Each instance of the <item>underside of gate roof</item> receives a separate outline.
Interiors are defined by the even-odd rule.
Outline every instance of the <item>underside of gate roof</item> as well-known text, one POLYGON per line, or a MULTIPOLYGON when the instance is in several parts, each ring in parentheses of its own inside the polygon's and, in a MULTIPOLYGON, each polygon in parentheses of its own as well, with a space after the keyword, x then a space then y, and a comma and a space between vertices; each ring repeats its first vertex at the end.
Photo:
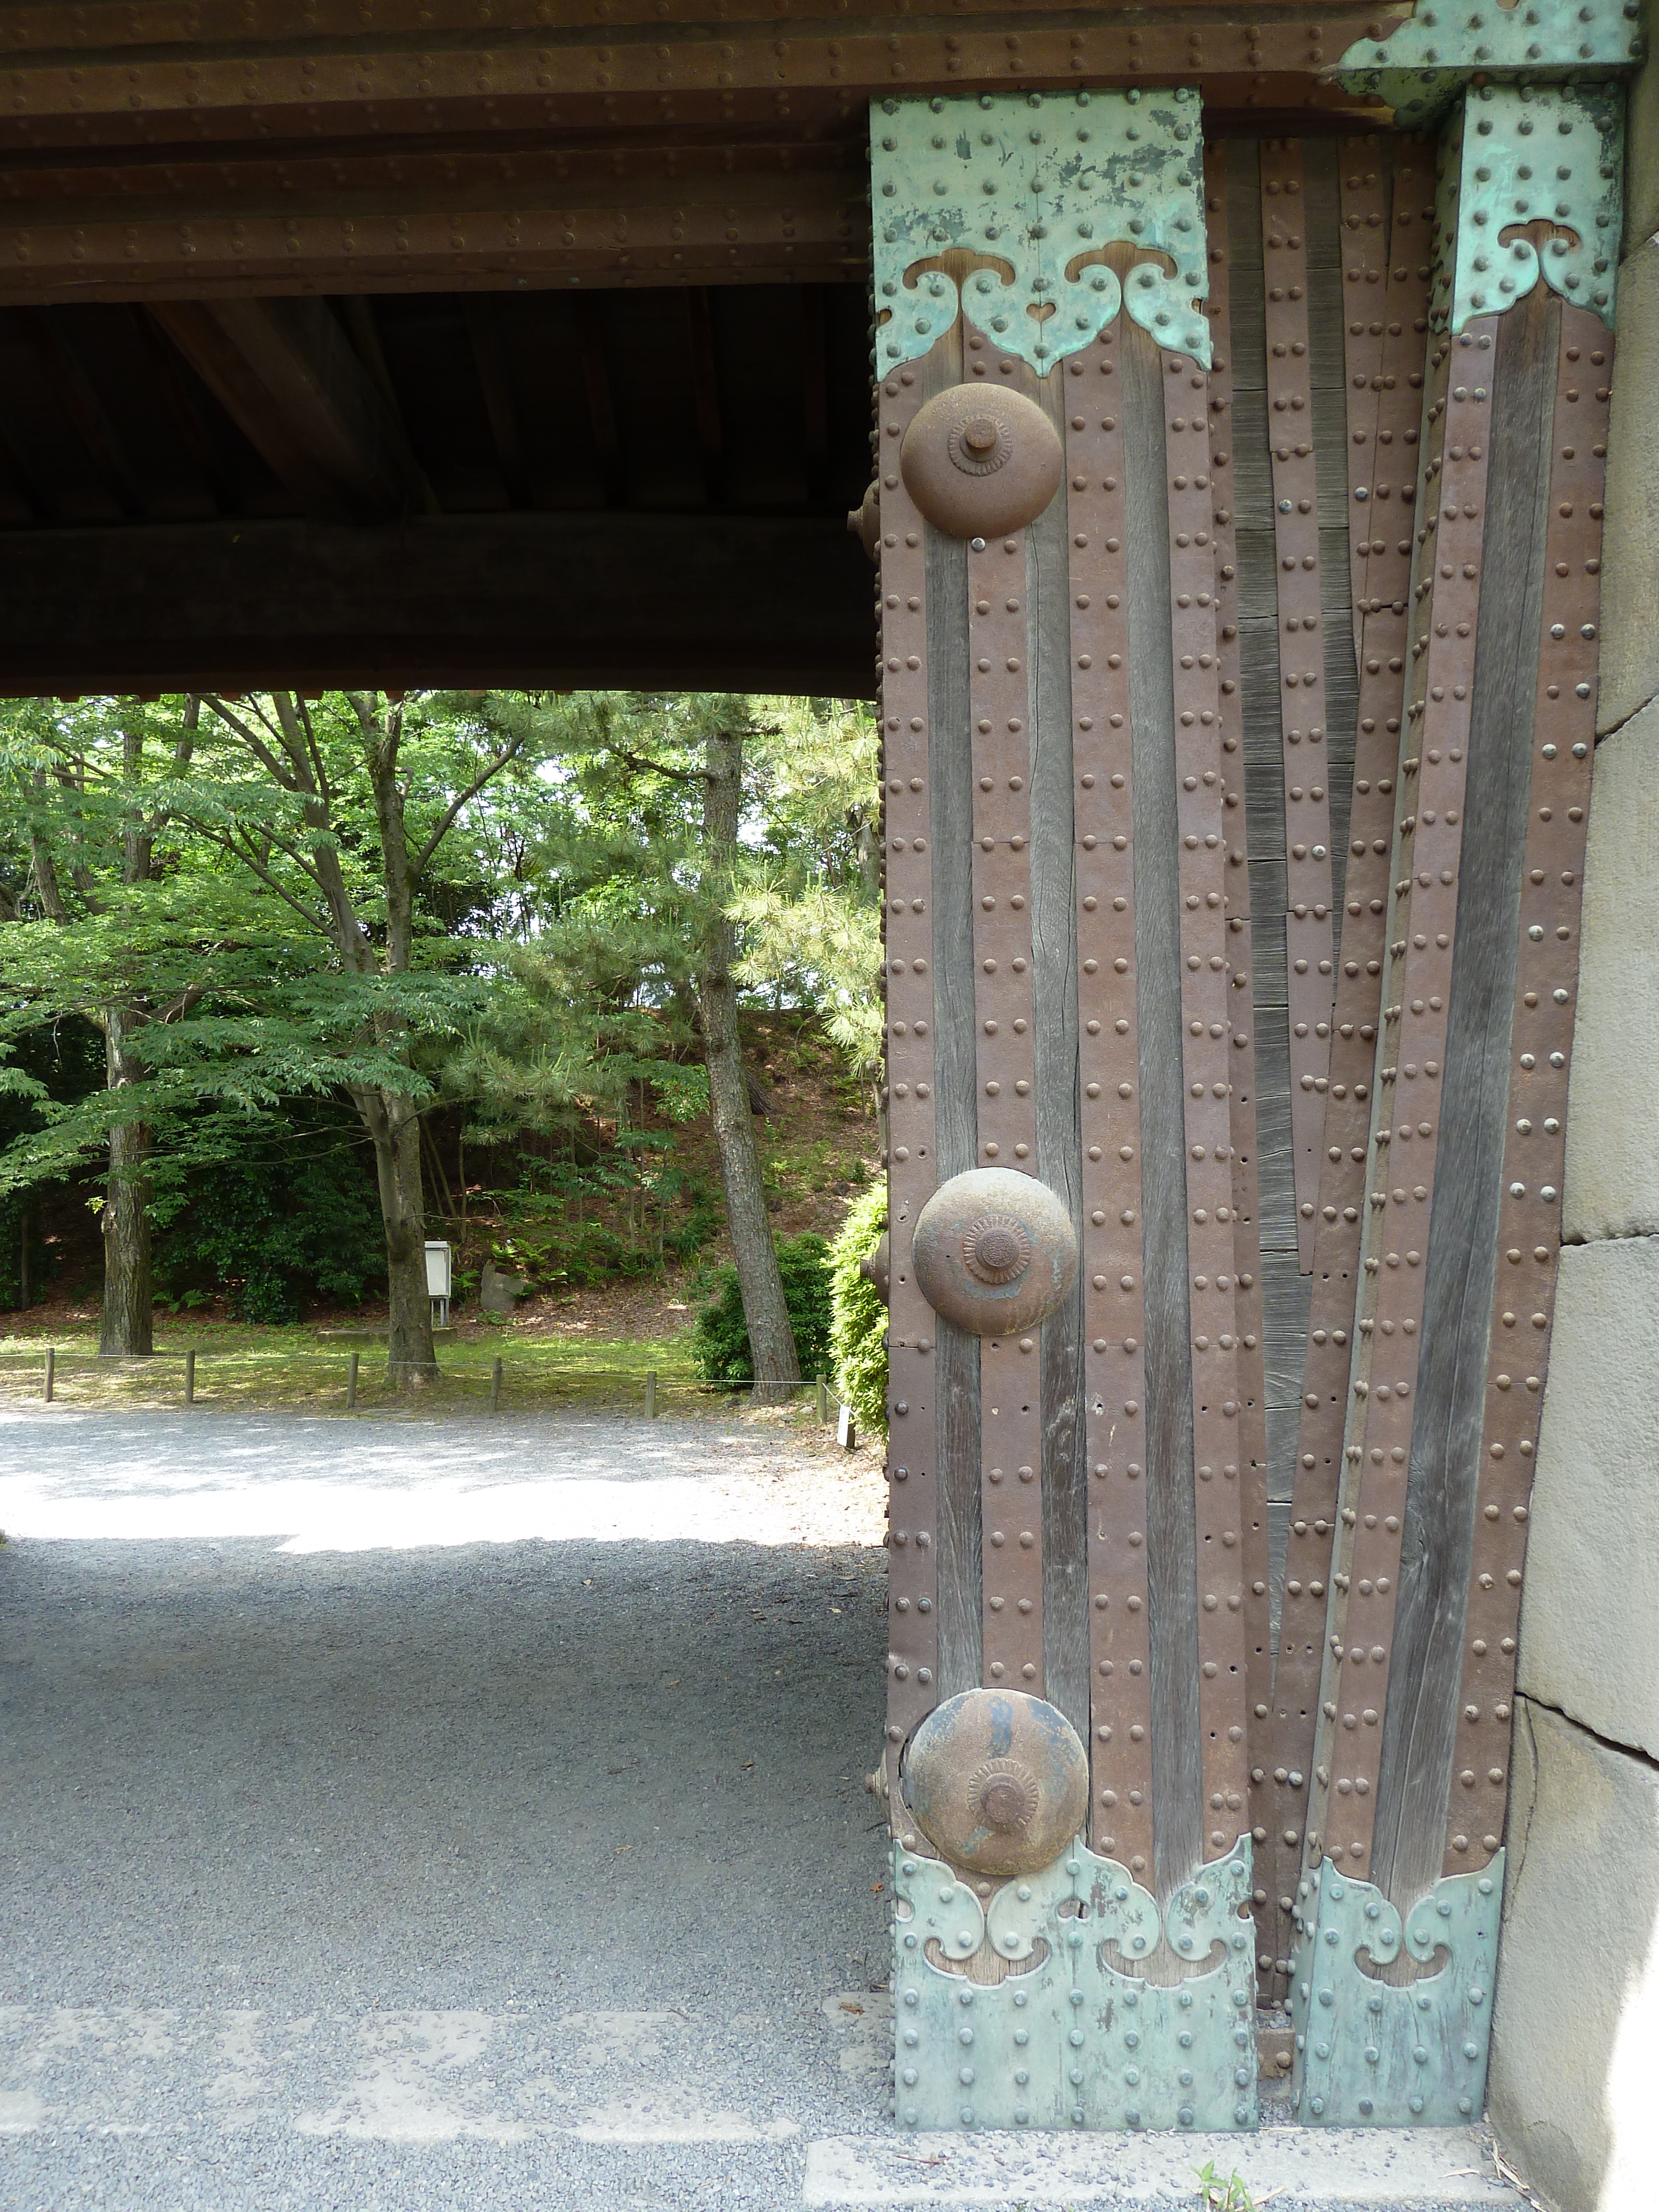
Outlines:
POLYGON ((867 572, 844 526, 868 478, 869 99, 1186 82, 1202 93, 1207 134, 1387 127, 1403 77, 1374 69, 1413 27, 1398 6, 1042 8, 957 0, 925 11, 897 0, 11 0, 0 15, 0 678, 10 692, 333 682, 684 684, 868 692, 873 683, 867 572))

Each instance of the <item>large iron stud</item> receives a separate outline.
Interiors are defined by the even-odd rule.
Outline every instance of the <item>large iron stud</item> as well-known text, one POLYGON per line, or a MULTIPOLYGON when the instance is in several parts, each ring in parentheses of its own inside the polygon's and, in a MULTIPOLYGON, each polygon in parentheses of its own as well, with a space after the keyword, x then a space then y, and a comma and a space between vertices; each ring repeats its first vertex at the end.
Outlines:
POLYGON ((1088 1758, 1075 1729, 1058 1709, 1040 1698, 1015 1691, 973 1689, 946 1700, 922 1722, 912 1739, 903 1767, 906 1796, 919 1826, 951 1864, 979 1875, 1009 1876, 1037 1871, 1051 1863, 1080 1832, 1088 1809, 1088 1758))
POLYGON ((955 386, 934 396, 920 409, 905 434, 899 459, 904 484, 922 516, 948 534, 963 538, 989 537, 1022 527, 1042 514, 1056 494, 1063 471, 1063 451, 1059 436, 1042 408, 1019 393, 976 385, 955 386))
POLYGON ((912 1238, 916 1280, 933 1310, 963 1329, 982 1337, 1002 1336, 1032 1327, 1057 1309, 1073 1286, 1078 1266, 1078 1240, 1067 1208, 1054 1193, 1035 1178, 1012 1170, 994 1168, 969 1170, 942 1184, 921 1211, 912 1238))

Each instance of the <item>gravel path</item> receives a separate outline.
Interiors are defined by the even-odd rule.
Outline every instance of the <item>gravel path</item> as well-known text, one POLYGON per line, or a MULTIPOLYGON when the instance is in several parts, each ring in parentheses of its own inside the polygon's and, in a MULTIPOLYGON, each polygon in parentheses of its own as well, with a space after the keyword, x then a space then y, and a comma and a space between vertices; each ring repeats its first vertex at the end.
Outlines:
MULTIPOLYGON (((762 1420, 639 1422, 562 1414, 489 1423, 0 1410, 0 2205, 27 2212, 104 2205, 125 2212, 483 2212, 777 2209, 857 2202, 1008 2202, 982 2170, 891 2166, 884 2081, 890 2026, 881 1823, 860 1780, 880 1744, 884 1587, 880 1492, 870 1468, 762 1420)), ((1066 2202, 1097 2203, 1071 2148, 1066 2202)))

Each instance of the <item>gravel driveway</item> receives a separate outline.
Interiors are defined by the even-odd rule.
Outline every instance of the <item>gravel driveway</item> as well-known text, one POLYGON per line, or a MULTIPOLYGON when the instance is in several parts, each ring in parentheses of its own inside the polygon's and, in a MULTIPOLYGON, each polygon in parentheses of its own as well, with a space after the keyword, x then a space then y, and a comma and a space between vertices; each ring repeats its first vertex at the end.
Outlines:
POLYGON ((9 2205, 238 2206, 442 2203, 768 2205, 798 2201, 803 2137, 876 2119, 886 1936, 878 1811, 860 1784, 879 1747, 883 1590, 879 1499, 866 1469, 791 1452, 762 1425, 560 1417, 489 1425, 42 1411, 0 1416, 0 1653, 4 1663, 5 1881, 0 2118, 32 2130, 0 2145, 9 2205))
POLYGON ((30 2212, 98 2205, 130 2212, 439 2212, 764 2207, 898 2202, 1190 2203, 1193 2143, 1056 2145, 1058 2200, 1039 2191, 1026 2146, 1015 2170, 973 2145, 901 2156, 884 2121, 888 1942, 880 1821, 860 1783, 880 1744, 884 1590, 880 1488, 870 1467, 775 1423, 553 1415, 483 1423, 40 1409, 0 1411, 0 2205, 30 2212))

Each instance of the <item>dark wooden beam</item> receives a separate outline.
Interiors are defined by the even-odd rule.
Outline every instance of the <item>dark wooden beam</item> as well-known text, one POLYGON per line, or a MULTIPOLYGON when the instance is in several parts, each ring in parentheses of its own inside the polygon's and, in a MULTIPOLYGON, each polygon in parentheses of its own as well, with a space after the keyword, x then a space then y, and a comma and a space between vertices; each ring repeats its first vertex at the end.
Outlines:
POLYGON ((607 501, 613 506, 621 503, 625 494, 621 441, 606 356, 602 315, 598 301, 589 295, 573 297, 569 304, 575 323, 581 372, 589 409, 590 422, 607 501))
POLYGON ((718 504, 725 496, 725 459, 711 305, 708 288, 697 285, 685 294, 694 413, 703 462, 705 498, 710 505, 718 504))
POLYGON ((867 564, 838 517, 776 519, 610 512, 425 517, 379 527, 252 521, 0 531, 0 696, 351 684, 772 690, 860 696, 872 689, 872 637, 867 564))
POLYGON ((829 370, 824 287, 814 284, 800 287, 801 356, 805 443, 807 465, 808 500, 815 504, 823 495, 828 481, 829 429, 829 370))
POLYGON ((142 492, 64 324, 49 311, 17 319, 34 346, 46 381, 70 428, 119 513, 134 519, 143 518, 147 511, 142 492))
POLYGON ((138 307, 128 310, 151 364, 164 406, 190 461, 210 501, 221 513, 236 513, 239 502, 227 477, 185 377, 178 355, 151 316, 138 307))
POLYGON ((463 310, 479 386, 503 482, 511 505, 517 509, 529 508, 532 501, 495 301, 487 295, 467 297, 463 310))
POLYGON ((27 522, 48 522, 54 519, 46 493, 22 460, 3 428, 0 428, 0 485, 3 485, 9 503, 27 522))
POLYGON ((210 0, 185 12, 97 7, 81 18, 62 0, 13 5, 0 145, 212 144, 261 137, 371 138, 378 132, 653 128, 667 112, 681 128, 708 122, 764 128, 782 115, 807 128, 859 127, 871 98, 901 86, 908 95, 1202 80, 1207 105, 1297 108, 1357 105, 1323 78, 1361 34, 1382 38, 1407 11, 1402 0, 1340 0, 1304 9, 1153 4, 1127 12, 1075 0, 1041 9, 1013 3, 913 11, 908 0, 870 0, 855 16, 824 0, 798 6, 671 8, 669 2, 579 9, 508 0, 481 24, 475 0, 448 0, 412 21, 409 10, 378 10, 368 24, 354 0, 248 18, 241 0, 210 0))
POLYGON ((390 155, 380 144, 347 146, 328 159, 313 144, 174 148, 164 166, 135 150, 69 147, 48 164, 0 146, 0 227, 27 231, 27 250, 0 262, 0 301, 255 296, 555 285, 859 280, 867 260, 867 167, 860 142, 799 143, 794 136, 723 147, 671 130, 655 144, 626 141, 566 151, 514 133, 511 151, 483 148, 467 137, 453 154, 441 135, 390 155))
POLYGON ((282 482, 307 511, 319 516, 386 520, 422 503, 420 476, 396 416, 329 307, 320 300, 235 300, 158 302, 151 310, 173 343, 282 482))

